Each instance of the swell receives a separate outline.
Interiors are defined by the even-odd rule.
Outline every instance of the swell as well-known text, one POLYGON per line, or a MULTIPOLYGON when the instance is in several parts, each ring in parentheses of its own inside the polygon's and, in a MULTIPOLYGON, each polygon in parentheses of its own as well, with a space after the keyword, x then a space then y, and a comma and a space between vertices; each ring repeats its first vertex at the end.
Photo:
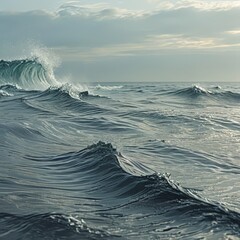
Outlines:
POLYGON ((55 78, 53 73, 53 69, 45 64, 41 63, 41 60, 37 58, 27 59, 8 61, 0 60, 0 85, 8 85, 10 84, 28 90, 45 89, 53 85, 57 85, 58 84, 55 78))
MULTIPOLYGON (((9 84, 5 84, 0 86, 0 98, 14 96, 14 98, 4 98, 6 103, 13 102, 13 104, 21 104, 20 108, 26 109, 26 107, 43 113, 54 114, 58 113, 62 115, 67 112, 73 115, 81 113, 90 114, 106 113, 110 111, 108 108, 103 106, 101 103, 108 102, 109 98, 102 96, 89 94, 88 91, 82 92, 72 86, 68 84, 63 85, 60 87, 50 87, 43 91, 37 90, 25 90, 14 85, 9 84)), ((7 110, 7 104, 6 107, 7 110)))
POLYGON ((213 93, 213 96, 215 96, 219 98, 222 98, 228 100, 239 101, 240 99, 240 94, 238 93, 237 93, 230 91, 226 91, 222 92, 217 92, 213 93))
POLYGON ((239 101, 240 99, 240 94, 230 91, 225 91, 218 87, 216 89, 216 87, 210 90, 209 90, 197 85, 194 85, 194 86, 181 89, 166 93, 168 94, 177 96, 181 96, 191 98, 196 98, 200 97, 211 98, 217 100, 222 100, 239 101))
POLYGON ((240 226, 240 213, 228 209, 220 203, 209 200, 202 197, 192 190, 182 187, 174 182, 165 174, 159 174, 139 163, 124 157, 113 148, 111 144, 107 144, 100 142, 84 149, 78 152, 71 152, 58 156, 38 158, 29 157, 32 161, 36 161, 44 166, 49 172, 47 176, 51 181, 55 181, 55 184, 66 189, 83 192, 106 203, 109 208, 121 208, 127 206, 128 209, 139 207, 158 209, 163 214, 166 212, 177 219, 191 222, 191 219, 199 218, 206 221, 216 221, 221 224, 231 227, 236 225, 240 226))
POLYGON ((209 95, 213 92, 207 90, 200 86, 196 85, 194 85, 194 86, 181 89, 177 90, 173 92, 171 92, 172 94, 177 95, 187 96, 191 97, 195 97, 205 95, 209 95))
POLYGON ((62 113, 69 110, 73 114, 77 114, 80 112, 87 114, 91 114, 106 113, 109 111, 104 108, 96 102, 88 102, 89 97, 98 99, 103 97, 88 94, 88 95, 83 97, 81 92, 80 92, 69 85, 63 85, 60 87, 51 87, 43 91, 39 91, 34 93, 27 96, 23 99, 24 103, 28 106, 40 110, 50 112, 55 112, 62 113))

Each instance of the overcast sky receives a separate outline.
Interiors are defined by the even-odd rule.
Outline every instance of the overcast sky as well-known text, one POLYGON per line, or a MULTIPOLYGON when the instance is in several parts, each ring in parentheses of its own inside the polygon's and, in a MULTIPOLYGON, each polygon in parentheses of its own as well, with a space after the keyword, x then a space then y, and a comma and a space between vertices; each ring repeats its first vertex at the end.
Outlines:
POLYGON ((1 0, 0 9, 0 55, 2 59, 14 58, 25 55, 37 48, 44 47, 61 59, 62 63, 58 70, 63 74, 71 77, 77 81, 165 81, 190 81, 195 83, 205 81, 219 82, 224 81, 240 81, 240 1, 206 1, 202 0, 174 1, 144 0, 114 0, 96 1, 92 0, 84 1, 44 0, 1 0))

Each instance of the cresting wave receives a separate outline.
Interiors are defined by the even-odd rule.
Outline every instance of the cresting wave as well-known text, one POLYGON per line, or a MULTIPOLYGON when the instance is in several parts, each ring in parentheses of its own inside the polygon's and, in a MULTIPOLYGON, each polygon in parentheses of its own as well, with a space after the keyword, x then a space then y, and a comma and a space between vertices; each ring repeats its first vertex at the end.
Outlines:
POLYGON ((33 59, 28 59, 8 61, 0 60, 0 85, 13 85, 21 88, 27 90, 42 90, 47 88, 53 86, 59 85, 54 76, 53 69, 45 64, 40 62, 42 61, 38 58, 31 58, 33 59))
POLYGON ((91 196, 104 202, 107 197, 108 208, 123 208, 126 204, 129 208, 132 206, 136 207, 144 205, 148 207, 152 206, 160 211, 165 211, 171 214, 171 209, 174 209, 172 214, 176 214, 181 220, 190 221, 193 216, 203 218, 208 221, 215 221, 219 224, 225 225, 229 227, 236 226, 240 226, 240 214, 230 210, 218 203, 203 198, 190 189, 186 189, 175 183, 165 174, 159 174, 148 168, 138 162, 125 158, 113 148, 111 144, 107 144, 100 142, 77 152, 71 152, 59 156, 48 158, 36 158, 31 160, 40 162, 49 169, 49 176, 53 178, 61 175, 63 180, 58 179, 58 184, 71 187, 73 179, 77 185, 73 187, 76 190, 86 191, 91 196), (201 211, 201 216, 198 215, 201 211))
POLYGON ((212 94, 212 92, 205 89, 204 88, 197 85, 194 85, 194 86, 178 90, 179 91, 174 92, 175 94, 184 95, 190 96, 194 97, 195 96, 205 95, 212 94))
POLYGON ((212 92, 212 90, 208 90, 200 86, 196 85, 193 85, 195 86, 185 88, 172 92, 168 93, 171 94, 188 97, 195 98, 202 96, 202 97, 206 97, 218 99, 229 100, 240 100, 240 93, 235 93, 230 91, 226 91, 222 90, 219 86, 214 88, 212 92))
POLYGON ((29 107, 43 111, 47 111, 53 113, 58 113, 62 114, 66 110, 68 114, 72 114, 77 115, 79 112, 87 114, 95 114, 100 112, 106 112, 107 110, 102 108, 101 105, 92 103, 87 101, 89 99, 94 99, 98 100, 100 98, 104 98, 97 95, 85 94, 84 96, 82 93, 68 85, 64 85, 60 88, 52 87, 49 88, 44 91, 30 92, 33 93, 24 98, 23 102, 29 107))
MULTIPOLYGON (((65 98, 82 99, 87 97, 92 98, 104 98, 103 96, 95 95, 90 92, 86 88, 80 85, 74 86, 68 83, 64 83, 57 81, 54 74, 54 70, 51 64, 49 64, 37 57, 33 58, 9 61, 0 60, 0 97, 9 96, 14 95, 14 92, 22 92, 26 91, 29 93, 36 91, 39 91, 38 97, 45 97, 49 96, 48 98, 56 101, 59 96, 61 98, 65 96, 65 98)), ((119 89, 122 87, 103 87, 103 89, 111 90, 114 89, 119 89)), ((95 88, 100 90, 100 84, 95 88)))

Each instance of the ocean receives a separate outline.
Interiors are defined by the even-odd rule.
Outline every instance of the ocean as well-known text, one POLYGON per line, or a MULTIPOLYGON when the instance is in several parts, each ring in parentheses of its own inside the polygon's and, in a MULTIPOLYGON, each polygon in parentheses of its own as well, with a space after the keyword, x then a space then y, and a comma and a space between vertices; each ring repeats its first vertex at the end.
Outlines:
POLYGON ((63 83, 56 76, 51 66, 37 58, 21 59, 0 61, 0 240, 59 239, 220 239, 240 239, 240 83, 211 83, 195 83, 165 82, 154 83, 150 82, 138 83, 117 82, 105 83, 89 83, 63 83))

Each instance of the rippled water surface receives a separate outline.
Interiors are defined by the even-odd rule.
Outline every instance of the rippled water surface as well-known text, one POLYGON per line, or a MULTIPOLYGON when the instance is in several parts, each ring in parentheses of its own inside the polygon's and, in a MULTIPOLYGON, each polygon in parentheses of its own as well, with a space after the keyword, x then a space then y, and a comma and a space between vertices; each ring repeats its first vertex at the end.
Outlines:
POLYGON ((204 83, 200 84, 182 83, 88 83, 83 87, 67 84, 60 84, 56 79, 52 70, 47 68, 38 61, 33 60, 0 61, 0 239, 230 239, 238 239, 240 235, 240 104, 240 83, 204 83))

